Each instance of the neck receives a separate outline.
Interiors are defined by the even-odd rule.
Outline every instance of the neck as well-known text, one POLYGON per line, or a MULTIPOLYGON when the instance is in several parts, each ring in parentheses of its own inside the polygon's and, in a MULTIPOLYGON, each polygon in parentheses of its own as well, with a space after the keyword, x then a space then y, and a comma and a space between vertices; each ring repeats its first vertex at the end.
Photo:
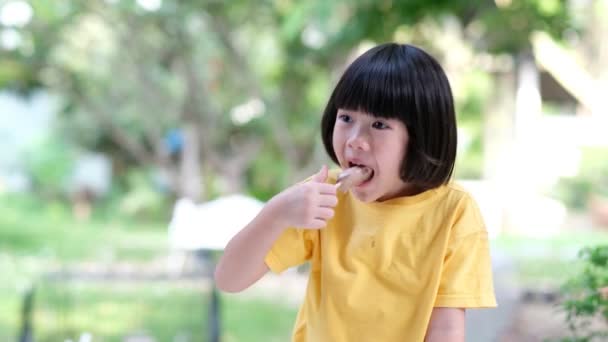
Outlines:
POLYGON ((376 201, 381 202, 395 198, 400 197, 414 196, 419 194, 427 190, 428 190, 417 185, 409 183, 405 183, 404 186, 395 193, 391 194, 388 194, 382 197, 376 201))

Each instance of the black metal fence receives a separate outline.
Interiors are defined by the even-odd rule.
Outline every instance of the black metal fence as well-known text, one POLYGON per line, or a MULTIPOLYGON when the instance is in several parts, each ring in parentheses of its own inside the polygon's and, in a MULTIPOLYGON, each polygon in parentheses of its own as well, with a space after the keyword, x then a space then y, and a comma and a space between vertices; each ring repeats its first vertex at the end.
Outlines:
POLYGON ((75 341, 86 341, 90 335, 94 341, 97 327, 101 326, 107 335, 102 340, 133 341, 197 341, 219 342, 221 337, 220 298, 212 278, 214 259, 211 252, 201 251, 195 254, 196 267, 177 276, 169 274, 165 271, 135 270, 121 270, 110 267, 100 270, 69 268, 50 271, 23 294, 21 309, 21 321, 18 342, 75 341), (110 329, 113 325, 117 327, 115 333, 110 329), (38 324, 42 319, 47 324, 38 324))

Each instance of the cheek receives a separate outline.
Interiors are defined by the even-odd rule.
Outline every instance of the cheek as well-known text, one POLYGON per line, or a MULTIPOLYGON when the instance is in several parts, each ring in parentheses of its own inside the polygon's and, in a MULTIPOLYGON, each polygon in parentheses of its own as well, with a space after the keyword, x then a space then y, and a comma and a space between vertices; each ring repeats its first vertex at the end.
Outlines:
POLYGON ((387 170, 390 170, 390 174, 398 176, 400 174, 401 164, 405 158, 406 152, 406 146, 403 142, 403 140, 399 140, 394 142, 386 142, 384 146, 387 147, 382 149, 381 153, 382 155, 379 162, 386 165, 387 170))
POLYGON ((342 152, 344 144, 344 138, 343 134, 340 130, 336 129, 334 129, 332 137, 332 145, 335 153, 338 158, 340 159, 342 155, 342 152))

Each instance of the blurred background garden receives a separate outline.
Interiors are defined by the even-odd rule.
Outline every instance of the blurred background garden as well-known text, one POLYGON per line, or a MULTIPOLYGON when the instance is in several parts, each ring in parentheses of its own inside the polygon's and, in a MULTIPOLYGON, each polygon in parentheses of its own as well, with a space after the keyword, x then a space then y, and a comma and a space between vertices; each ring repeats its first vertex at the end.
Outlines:
POLYGON ((319 119, 332 87, 347 63, 375 43, 394 41, 418 45, 437 57, 448 73, 456 101, 459 126, 459 150, 455 177, 477 198, 490 232, 499 310, 473 310, 467 315, 468 341, 598 341, 608 339, 608 133, 608 0, 496 0, 262 1, 90 0, 86 1, 0 0, 0 341, 288 341, 305 283, 306 267, 279 276, 269 275, 242 295, 217 295, 209 278, 223 242, 235 226, 281 189, 314 173, 327 159, 319 136, 319 119))

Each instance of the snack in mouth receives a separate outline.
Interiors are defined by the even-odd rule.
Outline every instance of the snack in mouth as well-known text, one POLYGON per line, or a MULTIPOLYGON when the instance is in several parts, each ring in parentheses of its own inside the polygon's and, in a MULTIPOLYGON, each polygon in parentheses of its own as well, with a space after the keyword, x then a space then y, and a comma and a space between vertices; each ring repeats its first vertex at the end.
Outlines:
POLYGON ((372 175, 372 171, 371 168, 363 166, 355 166, 349 168, 345 170, 340 173, 337 179, 336 184, 337 189, 343 192, 348 192, 351 188, 359 185, 370 179, 372 175))

